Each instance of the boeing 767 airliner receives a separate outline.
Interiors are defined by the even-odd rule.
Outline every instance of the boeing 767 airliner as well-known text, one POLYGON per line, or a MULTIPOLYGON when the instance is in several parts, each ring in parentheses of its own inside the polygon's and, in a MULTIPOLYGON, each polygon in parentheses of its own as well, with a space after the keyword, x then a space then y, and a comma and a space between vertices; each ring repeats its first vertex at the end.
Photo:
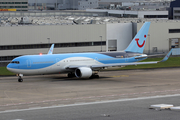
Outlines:
POLYGON ((144 64, 157 64, 155 63, 166 61, 170 55, 172 51, 172 50, 166 55, 162 61, 146 62, 137 62, 145 59, 149 56, 143 53, 150 25, 150 22, 145 22, 137 34, 126 49, 124 51, 110 52, 88 53, 79 53, 57 54, 52 54, 53 52, 54 45, 53 43, 47 55, 27 55, 18 57, 14 59, 8 64, 7 69, 12 72, 13 72, 19 75, 18 81, 21 82, 23 81, 22 76, 25 75, 45 74, 62 73, 68 73, 68 77, 87 78, 89 78, 93 76, 99 77, 95 71, 98 71, 102 69, 107 67, 118 66, 137 65, 144 64))

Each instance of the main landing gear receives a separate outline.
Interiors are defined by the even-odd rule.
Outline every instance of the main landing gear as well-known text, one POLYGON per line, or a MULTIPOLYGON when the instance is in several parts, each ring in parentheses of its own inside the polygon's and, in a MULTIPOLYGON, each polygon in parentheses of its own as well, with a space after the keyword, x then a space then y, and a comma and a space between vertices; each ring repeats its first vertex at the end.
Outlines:
POLYGON ((18 74, 18 82, 23 82, 22 76, 24 75, 22 74, 18 74))
POLYGON ((93 74, 90 78, 90 79, 99 78, 99 75, 97 74, 93 74))
POLYGON ((97 71, 93 71, 93 73, 91 77, 89 78, 92 79, 97 78, 95 79, 99 78, 98 71, 99 73, 98 69, 97 71))
POLYGON ((71 73, 73 72, 67 74, 68 78, 71 78, 76 77, 75 74, 76 73, 71 73))

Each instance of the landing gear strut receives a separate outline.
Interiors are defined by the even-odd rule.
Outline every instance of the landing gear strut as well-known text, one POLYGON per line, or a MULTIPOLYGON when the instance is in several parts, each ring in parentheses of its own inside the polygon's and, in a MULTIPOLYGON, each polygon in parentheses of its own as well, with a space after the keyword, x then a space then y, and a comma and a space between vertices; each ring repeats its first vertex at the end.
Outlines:
POLYGON ((19 76, 18 81, 19 82, 23 82, 22 76, 24 75, 22 74, 18 74, 18 78, 19 76))
POLYGON ((68 78, 72 78, 76 76, 75 75, 74 73, 68 73, 67 77, 68 75, 68 78))

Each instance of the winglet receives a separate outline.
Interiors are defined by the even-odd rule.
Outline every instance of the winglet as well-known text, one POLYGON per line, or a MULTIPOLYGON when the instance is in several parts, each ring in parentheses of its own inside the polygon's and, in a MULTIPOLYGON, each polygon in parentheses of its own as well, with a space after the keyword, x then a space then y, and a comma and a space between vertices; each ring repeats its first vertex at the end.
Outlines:
POLYGON ((54 44, 52 44, 50 50, 48 51, 48 55, 49 55, 53 54, 54 44))
POLYGON ((171 49, 163 59, 164 60, 162 60, 158 62, 163 62, 167 60, 169 59, 167 58, 169 58, 171 54, 173 49, 171 49))

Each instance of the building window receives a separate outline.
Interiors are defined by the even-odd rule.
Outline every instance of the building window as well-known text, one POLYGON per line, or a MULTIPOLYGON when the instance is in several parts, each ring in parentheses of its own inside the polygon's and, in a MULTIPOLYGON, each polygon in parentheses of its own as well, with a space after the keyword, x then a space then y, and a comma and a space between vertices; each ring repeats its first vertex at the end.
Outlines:
POLYGON ((0 56, 0 61, 12 60, 13 59, 17 57, 20 57, 18 56, 0 56))
POLYGON ((22 6, 22 8, 27 8, 27 6, 22 6))
POLYGON ((180 19, 180 16, 174 16, 174 19, 180 19))
MULTIPOLYGON (((57 43, 55 44, 55 48, 61 47, 59 48, 66 47, 77 47, 92 46, 97 46, 106 45, 106 41, 101 41, 103 42, 99 41, 95 41, 97 42, 85 42, 69 43, 57 43)), ((7 50, 22 49, 29 49, 44 48, 49 48, 50 46, 50 44, 33 44, 29 45, 12 45, 4 46, 0 46, 0 50, 7 50)))
POLYGON ((15 4, 21 4, 21 2, 15 2, 15 4))
POLYGON ((15 6, 15 8, 21 8, 23 6, 15 6))
POLYGON ((174 13, 180 13, 180 10, 175 10, 174 13))
POLYGON ((168 15, 144 15, 144 18, 168 18, 168 15))
POLYGON ((169 33, 180 33, 180 29, 169 29, 169 33))
POLYGON ((8 2, 8 4, 14 4, 14 2, 8 2))
POLYGON ((26 2, 22 2, 22 4, 29 4, 26 2))

